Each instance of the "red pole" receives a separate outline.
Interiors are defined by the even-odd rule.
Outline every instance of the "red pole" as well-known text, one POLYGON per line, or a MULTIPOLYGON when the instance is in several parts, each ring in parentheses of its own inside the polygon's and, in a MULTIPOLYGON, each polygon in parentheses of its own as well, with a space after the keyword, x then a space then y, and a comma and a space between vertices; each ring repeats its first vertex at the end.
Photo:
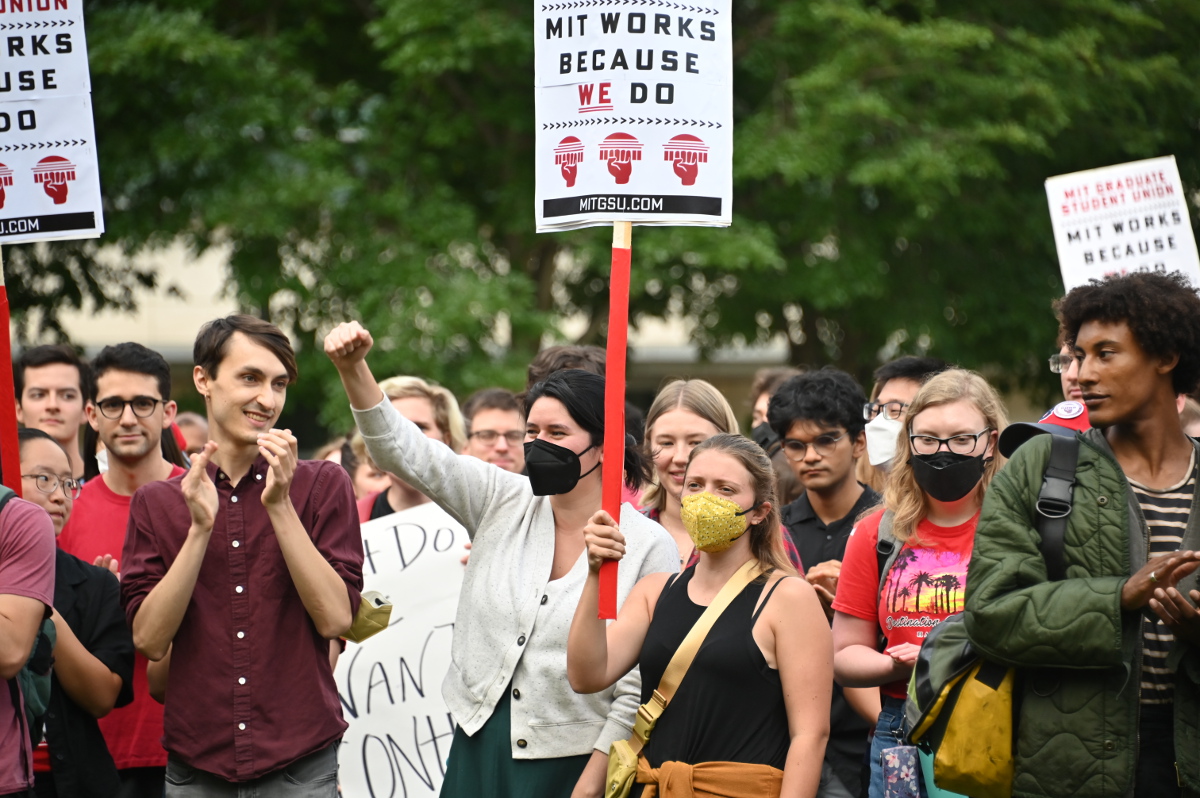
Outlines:
POLYGON ((18 496, 22 496, 17 429, 15 391, 13 379, 12 352, 10 328, 10 312, 4 279, 2 251, 0 254, 0 467, 2 471, 3 483, 14 491, 18 496))
MULTIPOLYGON (((630 284, 631 242, 632 223, 628 222, 614 222, 606 363, 604 459, 602 474, 602 508, 619 523, 624 474, 626 358, 628 323, 628 304, 630 284)), ((599 619, 615 619, 617 615, 617 562, 610 561, 603 564, 600 571, 599 619)))

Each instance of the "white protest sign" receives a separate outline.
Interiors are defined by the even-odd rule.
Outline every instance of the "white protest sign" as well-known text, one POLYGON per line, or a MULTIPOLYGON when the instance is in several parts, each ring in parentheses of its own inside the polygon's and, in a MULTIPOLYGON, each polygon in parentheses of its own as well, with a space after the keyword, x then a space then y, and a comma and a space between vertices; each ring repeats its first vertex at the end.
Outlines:
POLYGON ((637 224, 727 226, 732 222, 732 36, 730 0, 698 0, 695 4, 652 0, 577 0, 535 3, 536 169, 536 215, 538 232, 571 229, 628 220, 637 224))
POLYGON ((90 90, 87 49, 84 33, 82 0, 0 0, 0 244, 99 237, 104 229, 90 90))
POLYGON ((1200 265, 1185 194, 1173 155, 1052 177, 1045 183, 1065 291, 1110 274, 1137 271, 1182 272, 1200 289, 1200 265))
POLYGON ((82 0, 0 0, 0 101, 67 96, 90 93, 91 89, 84 29, 82 0))
POLYGON ((441 685, 449 667, 453 626, 464 568, 461 563, 468 537, 465 529, 435 504, 431 503, 363 523, 364 560, 364 590, 378 590, 394 603, 389 628, 360 644, 348 643, 334 673, 345 719, 349 724, 339 751, 341 794, 347 798, 379 798, 395 796, 438 796, 445 773, 445 766, 455 726, 441 696, 441 685))

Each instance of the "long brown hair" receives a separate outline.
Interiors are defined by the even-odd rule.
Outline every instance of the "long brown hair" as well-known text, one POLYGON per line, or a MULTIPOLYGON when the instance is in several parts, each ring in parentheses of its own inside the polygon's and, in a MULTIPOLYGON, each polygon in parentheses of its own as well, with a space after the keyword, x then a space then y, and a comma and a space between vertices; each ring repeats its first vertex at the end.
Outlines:
MULTIPOLYGON (((1008 424, 1005 406, 995 390, 980 374, 964 369, 950 369, 933 376, 921 387, 907 410, 906 423, 901 430, 886 482, 883 504, 894 513, 892 532, 901 543, 913 537, 918 522, 928 514, 929 498, 916 482, 909 460, 911 456, 909 436, 913 418, 928 408, 966 400, 984 417, 987 427, 999 434, 1008 424)), ((977 489, 981 503, 992 479, 1005 461, 993 445, 992 459, 986 466, 977 489)))
POLYGON ((752 554, 765 570, 772 568, 781 573, 795 575, 796 571, 785 553, 779 504, 777 496, 775 471, 770 460, 756 443, 738 434, 720 433, 702 442, 693 449, 689 457, 689 467, 699 453, 714 451, 730 455, 744 467, 750 476, 756 504, 769 503, 770 508, 766 516, 759 522, 749 527, 750 546, 752 554))

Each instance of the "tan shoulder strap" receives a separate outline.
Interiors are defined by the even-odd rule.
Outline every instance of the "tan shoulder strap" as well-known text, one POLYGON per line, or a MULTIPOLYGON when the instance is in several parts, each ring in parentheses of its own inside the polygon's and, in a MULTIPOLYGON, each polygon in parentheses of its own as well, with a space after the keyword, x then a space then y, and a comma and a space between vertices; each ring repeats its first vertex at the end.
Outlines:
POLYGON ((658 719, 672 698, 691 665, 701 645, 718 618, 747 585, 762 574, 758 560, 751 558, 729 579, 693 626, 672 657, 657 688, 648 702, 639 707, 630 743, 636 753, 640 751, 658 719))

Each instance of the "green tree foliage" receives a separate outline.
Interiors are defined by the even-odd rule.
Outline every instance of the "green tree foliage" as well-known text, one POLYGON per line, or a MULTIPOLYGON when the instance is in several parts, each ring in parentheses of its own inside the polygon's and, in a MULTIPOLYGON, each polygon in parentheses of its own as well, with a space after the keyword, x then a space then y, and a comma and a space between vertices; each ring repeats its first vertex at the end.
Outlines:
MULTIPOLYGON (((361 317, 380 340, 379 373, 422 373, 462 392, 496 381, 519 386, 522 369, 557 314, 584 314, 586 343, 604 340, 609 233, 604 229, 538 236, 533 233, 533 2, 502 0, 96 1, 86 9, 109 243, 123 258, 99 258, 95 241, 6 248, 13 305, 55 330, 57 308, 85 303, 129 305, 132 289, 155 278, 128 265, 132 256, 183 238, 196 252, 217 244, 231 249, 230 285, 241 304, 294 330, 311 390, 337 395, 332 373, 319 354, 319 337, 333 322, 361 317)), ((796 364, 836 363, 865 376, 883 357, 922 350, 1029 385, 1053 344, 1052 300, 1061 290, 1042 183, 1048 175, 1174 153, 1187 186, 1200 187, 1200 6, 1192 0, 1018 0, 965 2, 832 0, 738 0, 735 5, 735 224, 728 230, 665 228, 634 231, 633 319, 682 314, 702 348, 787 335, 796 364)))

